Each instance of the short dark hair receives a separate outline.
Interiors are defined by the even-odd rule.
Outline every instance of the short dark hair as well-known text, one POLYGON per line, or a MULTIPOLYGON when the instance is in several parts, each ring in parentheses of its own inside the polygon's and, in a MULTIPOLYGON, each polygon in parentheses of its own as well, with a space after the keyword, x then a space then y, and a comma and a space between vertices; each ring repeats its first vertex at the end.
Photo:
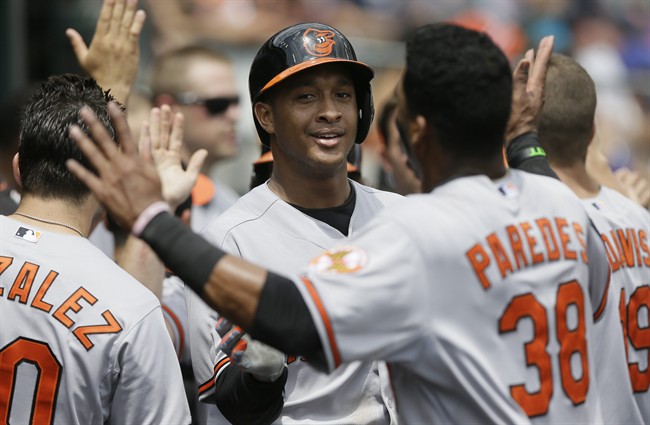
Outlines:
POLYGON ((570 57, 565 55, 553 53, 549 61, 545 87, 545 100, 542 110, 539 127, 539 137, 540 143, 547 153, 549 162, 562 166, 569 166, 586 160, 587 150, 593 134, 594 119, 597 100, 594 82, 587 72, 580 64, 570 57))
POLYGON ((70 74, 50 77, 41 83, 26 106, 21 117, 21 123, 19 153, 19 163, 23 192, 47 199, 57 198, 74 201, 82 200, 90 193, 88 188, 68 171, 65 162, 71 157, 92 170, 94 169, 81 152, 74 141, 69 136, 70 125, 76 124, 89 133, 79 114, 81 107, 89 106, 114 140, 115 132, 107 110, 108 103, 115 100, 109 92, 104 90, 91 78, 70 74))
POLYGON ((442 147, 447 151, 465 157, 479 157, 499 152, 503 146, 507 122, 509 118, 512 98, 512 73, 508 59, 487 34, 446 23, 437 23, 419 27, 410 34, 406 43, 406 66, 403 82, 404 93, 410 114, 424 116, 431 125, 442 147))

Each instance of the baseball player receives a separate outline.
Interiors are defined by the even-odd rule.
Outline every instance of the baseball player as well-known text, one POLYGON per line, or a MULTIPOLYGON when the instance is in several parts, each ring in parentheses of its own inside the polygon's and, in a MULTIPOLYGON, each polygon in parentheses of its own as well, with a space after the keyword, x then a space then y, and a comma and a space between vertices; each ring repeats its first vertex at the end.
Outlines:
POLYGON ((85 162, 81 153, 66 134, 71 123, 81 124, 78 105, 87 105, 110 126, 106 105, 113 98, 91 79, 69 74, 50 78, 41 85, 22 115, 21 144, 14 162, 14 172, 24 191, 17 212, 0 220, 0 423, 74 424, 189 423, 190 419, 179 367, 164 324, 158 301, 152 294, 85 239, 99 210, 99 204, 82 183, 67 171, 64 161, 71 157, 85 162))
MULTIPOLYGON (((536 59, 531 51, 515 70, 514 90, 508 60, 487 35, 446 23, 420 27, 407 38, 407 65, 397 87, 397 114, 399 126, 422 178, 423 193, 387 207, 350 240, 315 257, 299 276, 287 277, 226 254, 191 232, 166 211, 150 164, 135 155, 126 130, 123 152, 112 147, 92 114, 84 110, 83 117, 96 131, 92 134, 99 147, 77 131, 73 136, 99 170, 99 178, 71 160, 68 165, 119 218, 120 222, 147 241, 169 267, 225 317, 240 325, 251 337, 293 355, 304 355, 312 365, 331 371, 343 363, 380 359, 388 360, 400 418, 411 423, 596 423, 602 420, 589 341, 594 333, 593 321, 602 316, 610 270, 603 247, 581 203, 567 187, 555 179, 505 169, 502 154, 504 134, 517 136, 510 112, 526 127, 533 129, 542 100, 546 64, 552 48, 552 38, 542 39, 536 59), (129 188, 106 183, 116 174, 134 179, 129 188)), ((543 160, 536 150, 516 148, 522 139, 510 139, 509 153, 519 152, 519 163, 543 160)), ((125 125, 111 105, 117 127, 125 125)))
MULTIPOLYGON (((310 258, 358 233, 379 210, 402 197, 391 193, 377 191, 348 179, 348 156, 366 137, 372 119, 371 68, 357 60, 351 44, 337 29, 318 23, 305 23, 291 26, 272 36, 260 49, 252 64, 249 81, 255 123, 263 145, 269 147, 273 157, 273 169, 270 179, 243 196, 235 205, 206 227, 202 233, 206 239, 222 249, 285 274, 298 272, 310 258)), ((393 404, 387 371, 383 363, 358 362, 338 368, 329 375, 314 369, 307 358, 291 358, 286 361, 282 354, 253 340, 238 356, 259 359, 252 368, 231 359, 225 352, 216 350, 222 341, 215 329, 216 313, 206 311, 201 300, 188 289, 192 361, 201 400, 214 400, 221 411, 232 423, 269 422, 278 417, 277 423, 390 423, 393 404)))
POLYGON ((587 173, 586 162, 587 150, 595 135, 594 120, 596 104, 596 92, 593 80, 576 61, 565 55, 553 54, 550 59, 546 82, 546 99, 541 116, 539 133, 541 146, 546 150, 549 162, 561 179, 581 198, 585 208, 604 241, 613 275, 607 308, 612 310, 612 317, 620 316, 620 320, 598 322, 595 327, 614 327, 611 331, 604 329, 594 337, 597 376, 603 387, 603 410, 605 423, 650 423, 650 372, 648 361, 650 354, 650 339, 643 337, 643 328, 647 327, 650 308, 650 252, 647 247, 650 230, 650 213, 634 202, 608 187, 601 186, 587 173), (622 333, 619 324, 624 325, 622 333))

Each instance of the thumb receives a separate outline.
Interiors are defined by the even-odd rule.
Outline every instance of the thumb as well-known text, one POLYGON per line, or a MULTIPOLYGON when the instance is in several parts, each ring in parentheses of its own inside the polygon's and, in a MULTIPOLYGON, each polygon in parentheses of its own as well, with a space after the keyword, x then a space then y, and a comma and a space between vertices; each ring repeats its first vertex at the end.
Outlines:
POLYGON ((186 170, 187 174, 195 181, 207 157, 208 153, 206 149, 200 149, 195 152, 191 157, 188 163, 186 170))
POLYGON ((528 81, 528 77, 531 63, 528 59, 522 59, 518 64, 515 70, 514 75, 514 80, 517 82, 521 82, 525 83, 528 81))
POLYGON ((66 30, 66 34, 71 44, 76 57, 80 62, 87 55, 88 49, 80 34, 75 30, 70 28, 66 30))

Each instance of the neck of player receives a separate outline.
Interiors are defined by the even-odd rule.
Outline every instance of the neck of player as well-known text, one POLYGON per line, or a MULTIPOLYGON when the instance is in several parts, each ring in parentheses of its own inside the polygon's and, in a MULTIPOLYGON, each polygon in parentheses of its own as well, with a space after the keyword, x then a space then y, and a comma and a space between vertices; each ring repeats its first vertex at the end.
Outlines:
POLYGON ((446 182, 450 179, 466 176, 479 175, 485 175, 491 179, 497 179, 502 177, 508 172, 501 155, 491 157, 477 158, 460 158, 449 154, 437 156, 434 161, 427 162, 437 164, 423 169, 422 190, 425 194, 439 185, 446 182))
POLYGON ((584 199, 594 198, 600 193, 600 186, 588 173, 584 163, 578 163, 580 162, 567 166, 561 166, 551 163, 551 166, 563 183, 570 187, 579 198, 584 199))
POLYGON ((339 206, 344 204, 350 193, 351 188, 348 181, 347 172, 344 164, 340 171, 329 175, 298 175, 294 172, 287 172, 286 167, 275 167, 269 182, 269 188, 284 201, 305 208, 330 208, 339 206))
POLYGON ((33 217, 33 218, 15 214, 10 217, 24 223, 35 226, 41 229, 63 234, 68 234, 80 236, 76 231, 66 226, 66 225, 78 230, 84 237, 88 236, 97 218, 99 209, 99 205, 93 196, 88 196, 84 201, 76 203, 71 201, 66 201, 59 199, 45 199, 27 194, 23 194, 17 212, 33 217))

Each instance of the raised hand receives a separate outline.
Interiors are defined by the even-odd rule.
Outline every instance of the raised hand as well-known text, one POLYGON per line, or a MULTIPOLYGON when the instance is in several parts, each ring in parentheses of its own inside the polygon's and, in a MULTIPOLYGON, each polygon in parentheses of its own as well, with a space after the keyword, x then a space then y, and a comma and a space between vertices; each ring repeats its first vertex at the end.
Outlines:
POLYGON ((122 104, 126 104, 132 86, 136 78, 139 64, 139 38, 145 19, 145 11, 136 9, 137 0, 104 0, 97 23, 94 35, 89 47, 85 43, 80 35, 76 30, 69 28, 66 32, 78 61, 87 74, 96 80, 100 86, 106 90, 110 89, 114 97, 122 104))
POLYGON ((116 103, 110 102, 108 108, 121 148, 120 150, 102 124, 88 107, 81 108, 80 115, 89 128, 93 141, 77 126, 71 126, 70 135, 96 170, 97 175, 73 159, 67 161, 68 169, 87 186, 97 198, 110 212, 117 222, 127 230, 131 230, 139 215, 148 207, 157 202, 164 202, 161 190, 161 182, 151 157, 139 156, 124 114, 116 103))
POLYGON ((536 55, 533 49, 528 50, 523 58, 517 65, 513 74, 513 94, 511 114, 506 131, 506 144, 518 136, 530 132, 536 132, 538 128, 539 117, 544 101, 544 88, 549 59, 552 53, 554 36, 547 36, 540 41, 536 55))
POLYGON ((152 108, 149 122, 143 124, 139 145, 140 152, 146 155, 150 154, 161 180, 163 197, 170 205, 174 209, 188 198, 196 181, 208 151, 204 149, 197 150, 191 157, 184 171, 180 153, 182 145, 184 117, 180 112, 172 116, 171 108, 166 104, 160 108, 152 108))

